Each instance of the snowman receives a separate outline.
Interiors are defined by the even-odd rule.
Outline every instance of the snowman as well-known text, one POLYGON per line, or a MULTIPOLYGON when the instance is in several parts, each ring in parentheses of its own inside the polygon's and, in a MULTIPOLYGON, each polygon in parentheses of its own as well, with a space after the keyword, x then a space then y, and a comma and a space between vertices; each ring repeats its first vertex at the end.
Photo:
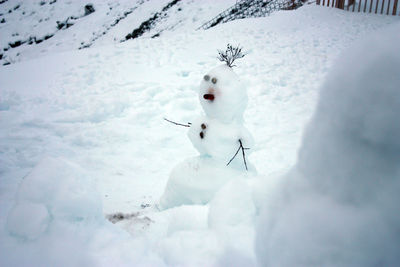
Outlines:
POLYGON ((255 174, 255 168, 248 161, 247 157, 253 146, 253 139, 250 133, 244 126, 243 114, 247 105, 247 94, 246 89, 232 69, 234 56, 229 56, 229 49, 233 47, 228 45, 227 56, 230 61, 221 58, 221 51, 220 57, 226 64, 216 67, 203 76, 198 93, 198 97, 205 114, 195 119, 189 126, 188 137, 200 155, 186 160, 178 165, 172 170, 163 195, 160 200, 159 205, 160 210, 182 205, 199 204, 205 204, 209 202, 220 188, 229 181, 236 178, 255 174))

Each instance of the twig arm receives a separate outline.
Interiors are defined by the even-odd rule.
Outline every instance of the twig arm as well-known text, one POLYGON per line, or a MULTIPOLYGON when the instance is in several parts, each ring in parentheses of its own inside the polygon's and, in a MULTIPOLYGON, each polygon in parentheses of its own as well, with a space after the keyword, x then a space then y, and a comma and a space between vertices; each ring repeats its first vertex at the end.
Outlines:
POLYGON ((232 158, 231 158, 227 164, 227 167, 229 165, 236 156, 241 148, 241 144, 232 158))
POLYGON ((245 156, 245 151, 243 151, 250 148, 244 148, 242 143, 241 139, 237 140, 239 141, 239 147, 235 154, 234 155, 227 164, 227 167, 237 155, 241 148, 242 152, 242 153, 244 164, 247 172, 248 170, 247 164, 245 156))
POLYGON ((164 120, 173 124, 180 126, 187 127, 191 127, 191 123, 189 121, 188 124, 183 124, 172 121, 165 118, 164 119, 164 120))
POLYGON ((243 159, 245 166, 247 172, 248 170, 247 164, 246 161, 245 154, 244 150, 247 149, 243 147, 242 142, 239 138, 240 148, 242 149, 242 153, 243 159))

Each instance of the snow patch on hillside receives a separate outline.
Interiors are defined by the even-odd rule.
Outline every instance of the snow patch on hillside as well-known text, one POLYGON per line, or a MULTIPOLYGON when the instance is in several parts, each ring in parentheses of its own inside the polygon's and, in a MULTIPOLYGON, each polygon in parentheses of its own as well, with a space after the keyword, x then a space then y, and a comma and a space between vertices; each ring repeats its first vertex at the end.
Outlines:
MULTIPOLYGON (((144 22, 159 12, 173 0, 156 1, 142 0, 131 1, 127 0, 113 1, 82 1, 74 0, 70 1, 38 0, 27 1, 10 0, 0 4, 0 23, 0 60, 1 66, 58 52, 87 48, 94 45, 108 45, 125 41, 125 37, 144 22), (93 13, 86 11, 89 4, 93 9, 93 13)), ((216 14, 234 3, 234 0, 226 0, 216 2, 210 1, 179 1, 172 9, 165 13, 163 19, 158 21, 143 37, 158 36, 167 32, 173 32, 185 30, 193 30, 216 14)))

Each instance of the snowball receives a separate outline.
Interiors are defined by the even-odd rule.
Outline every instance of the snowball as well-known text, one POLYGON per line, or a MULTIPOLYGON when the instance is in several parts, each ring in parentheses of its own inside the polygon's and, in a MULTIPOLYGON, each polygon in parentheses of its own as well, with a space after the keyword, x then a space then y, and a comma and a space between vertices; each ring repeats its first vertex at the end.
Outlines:
POLYGON ((223 255, 220 256, 216 265, 214 266, 221 266, 238 267, 242 267, 244 266, 249 267, 253 267, 257 266, 255 261, 253 255, 249 257, 242 252, 244 251, 234 249, 230 249, 225 251, 224 251, 223 255))
POLYGON ((251 225, 256 213, 252 195, 252 189, 244 179, 240 178, 241 179, 236 179, 229 182, 220 189, 212 200, 209 205, 210 207, 208 221, 210 228, 219 229, 231 226, 237 226, 243 224, 251 225))
POLYGON ((193 231, 201 229, 202 230, 207 230, 207 225, 208 207, 204 205, 194 205, 186 206, 185 205, 168 210, 169 213, 167 235, 170 235, 176 232, 183 231, 193 231))
POLYGON ((245 86, 241 82, 236 74, 226 65, 222 65, 213 69, 204 76, 200 85, 199 96, 199 100, 207 116, 213 119, 216 119, 226 123, 237 122, 243 122, 243 114, 247 104, 247 94, 245 86))
POLYGON ((193 157, 195 158, 190 158, 179 164, 172 170, 164 193, 160 200, 159 207, 161 209, 165 209, 186 204, 205 204, 209 202, 217 191, 228 181, 243 175, 242 173, 226 166, 226 162, 220 162, 209 157, 193 157))
MULTIPOLYGON (((166 263, 165 266, 215 266, 214 261, 217 256, 220 249, 220 244, 214 233, 210 231, 180 231, 173 234, 162 239, 157 246, 157 247, 166 263)), ((147 264, 142 266, 148 266, 147 264)))
POLYGON ((208 224, 210 228, 215 231, 219 238, 224 244, 224 253, 220 258, 221 261, 227 261, 227 256, 231 253, 235 253, 237 257, 242 258, 247 261, 250 259, 254 258, 254 238, 255 234, 254 225, 254 219, 256 215, 256 210, 253 199, 253 191, 250 183, 253 179, 246 179, 240 178, 228 182, 219 190, 209 204, 209 209, 208 224))
POLYGON ((25 239, 31 240, 35 239, 45 232, 48 226, 50 219, 48 211, 46 207, 42 204, 38 204, 26 202, 24 202, 16 205, 11 211, 8 217, 7 224, 7 228, 11 234, 19 237, 25 239))
POLYGON ((344 54, 340 58, 329 75, 321 91, 317 109, 306 131, 295 168, 285 177, 285 181, 278 193, 283 196, 273 204, 268 203, 259 222, 257 248, 258 258, 262 266, 291 266, 295 265, 310 266, 398 266, 400 262, 400 238, 399 234, 400 216, 398 209, 400 185, 400 126, 398 116, 400 112, 400 40, 399 36, 400 24, 356 44, 344 54))
MULTIPOLYGON (((248 156, 252 151, 254 144, 253 138, 248 130, 243 126, 239 124, 230 124, 222 123, 214 119, 202 116, 203 117, 196 118, 192 123, 188 132, 188 136, 194 146, 199 152, 200 154, 212 157, 225 163, 225 165, 231 160, 240 147, 239 139, 240 139, 244 148, 250 148, 245 150, 246 161, 250 169, 251 164, 248 161, 248 156)), ((236 156, 228 166, 241 170, 245 170, 245 166, 243 157, 241 149, 236 156)), ((252 166, 251 170, 255 170, 252 166)))

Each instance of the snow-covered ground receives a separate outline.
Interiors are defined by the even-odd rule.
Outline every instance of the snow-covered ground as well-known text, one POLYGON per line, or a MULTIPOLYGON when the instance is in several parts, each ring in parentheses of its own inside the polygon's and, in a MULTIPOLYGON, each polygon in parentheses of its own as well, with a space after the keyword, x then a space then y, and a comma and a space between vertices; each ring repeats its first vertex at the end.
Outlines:
MULTIPOLYGON (((158 38, 145 37, 120 43, 114 41, 115 36, 123 37, 134 28, 128 21, 130 16, 111 29, 88 49, 78 50, 81 38, 76 37, 90 27, 89 18, 97 12, 82 18, 73 26, 36 47, 20 46, 21 62, 0 67, 0 262, 7 267, 35 262, 39 265, 91 265, 194 266, 229 265, 248 266, 257 263, 254 250, 255 222, 265 194, 257 184, 271 184, 295 164, 304 127, 315 109, 318 91, 336 57, 358 39, 400 21, 395 17, 352 13, 324 7, 306 6, 295 11, 277 12, 266 18, 238 20, 204 31, 194 31, 195 27, 219 12, 205 4, 202 13, 193 8, 180 30, 167 31, 158 38), (160 212, 153 207, 163 193, 171 169, 184 159, 198 155, 186 135, 186 129, 164 122, 164 117, 181 122, 189 122, 202 112, 196 93, 203 75, 217 65, 217 49, 224 49, 227 43, 240 44, 248 53, 233 69, 247 86, 249 99, 245 117, 246 125, 257 142, 249 159, 258 170, 259 177, 253 181, 230 183, 207 205, 183 206, 160 212), (127 219, 119 221, 118 215, 111 218, 116 224, 109 223, 104 217, 123 211, 127 219), (197 22, 188 23, 191 13, 200 14, 197 22), (74 42, 58 50, 57 42, 74 42), (254 200, 248 197, 254 189, 254 200)), ((181 20, 172 15, 168 23, 176 24, 181 20)), ((232 2, 221 4, 221 10, 229 6, 232 2)), ((120 5, 128 5, 130 1, 121 1, 120 5)), ((84 9, 76 6, 78 14, 84 9)))
POLYGON ((8 0, 0 4, 0 56, 0 64, 8 64, 39 57, 51 53, 104 45, 117 44, 125 40, 126 36, 156 14, 159 14, 155 24, 142 36, 147 37, 160 36, 170 32, 193 30, 215 16, 220 12, 234 4, 235 0, 214 1, 210 0, 197 1, 189 0, 182 1, 162 0, 153 1, 145 0, 123 0, 117 1, 107 0, 94 2, 77 0, 66 1, 40 0, 23 1, 17 0, 8 0), (90 4, 95 12, 89 13, 84 8, 90 4), (170 2, 175 3, 169 7, 170 2))

